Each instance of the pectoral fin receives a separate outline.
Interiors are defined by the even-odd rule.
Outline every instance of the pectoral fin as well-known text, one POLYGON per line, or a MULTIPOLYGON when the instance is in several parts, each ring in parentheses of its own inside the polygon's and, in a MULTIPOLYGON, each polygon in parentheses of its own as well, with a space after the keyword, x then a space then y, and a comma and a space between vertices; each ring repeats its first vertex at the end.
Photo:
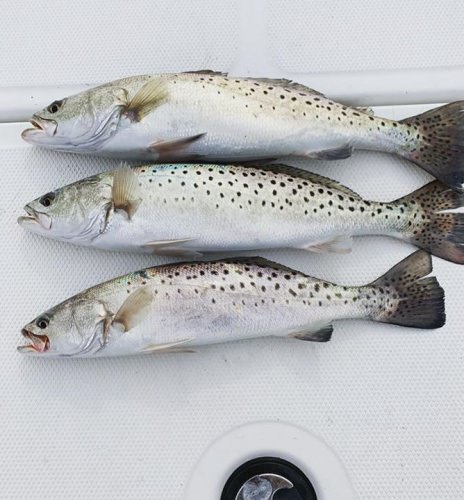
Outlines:
POLYGON ((191 338, 187 338, 172 343, 160 344, 152 344, 142 349, 141 353, 157 353, 155 352, 171 353, 175 352, 180 353, 180 352, 187 353, 194 353, 195 351, 186 347, 182 347, 182 345, 194 339, 191 338))
POLYGON ((332 252, 333 253, 350 253, 352 249, 353 241, 352 237, 349 235, 339 235, 332 239, 327 241, 316 244, 310 244, 310 245, 301 247, 302 249, 313 252, 318 253, 332 252))
POLYGON ((333 324, 324 324, 322 325, 313 325, 313 328, 306 330, 290 334, 289 337, 297 339, 306 341, 321 342, 326 342, 330 340, 333 332, 333 324))
POLYGON ((141 196, 140 189, 136 175, 130 167, 125 167, 115 171, 113 178, 113 184, 112 191, 114 210, 121 210, 127 213, 130 220, 142 201, 141 196))
POLYGON ((128 332, 145 318, 153 301, 153 296, 147 288, 141 287, 129 295, 120 308, 114 317, 112 323, 115 324, 121 325, 124 332, 128 332))
POLYGON ((153 78, 143 85, 126 106, 124 114, 131 122, 139 122, 152 111, 166 102, 168 98, 168 94, 165 81, 160 78, 153 78))

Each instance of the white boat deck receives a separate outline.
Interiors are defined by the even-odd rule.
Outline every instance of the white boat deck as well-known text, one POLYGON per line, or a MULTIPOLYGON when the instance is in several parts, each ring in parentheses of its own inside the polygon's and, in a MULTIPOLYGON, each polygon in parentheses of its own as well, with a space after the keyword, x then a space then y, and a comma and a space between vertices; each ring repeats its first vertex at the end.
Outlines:
MULTIPOLYGON (((357 500, 462 500, 464 493, 464 350, 463 267, 434 258, 434 272, 446 293, 447 325, 438 331, 423 331, 358 321, 337 321, 332 341, 325 345, 268 339, 207 347, 194 354, 169 354, 119 359, 79 360, 45 360, 22 357, 16 350, 20 328, 44 309, 91 285, 135 269, 168 261, 157 257, 111 253, 70 246, 26 233, 15 223, 23 204, 51 189, 118 165, 114 161, 54 153, 32 148, 18 137, 25 124, 16 122, 52 98, 65 96, 66 87, 109 80, 131 74, 209 68, 241 75, 281 76, 295 79, 350 103, 383 105, 375 112, 397 119, 464 96, 464 3, 411 1, 370 2, 255 0, 136 1, 130 2, 93 1, 28 3, 6 0, 1 4, 3 21, 0 36, 0 122, 0 144, 0 166, 2 173, 0 260, 2 270, 0 332, 0 499, 182 499, 195 466, 211 444, 239 425, 263 421, 293 423, 322 439, 344 466, 357 500), (64 86, 56 96, 55 85, 64 86)), ((362 284, 373 280, 415 249, 410 245, 384 237, 357 238, 350 255, 326 255, 284 250, 258 253, 316 276, 345 284, 362 284)), ((350 160, 331 162, 297 161, 291 163, 337 179, 367 198, 387 200, 406 194, 432 178, 403 160, 375 153, 356 153, 350 160)), ((227 461, 217 456, 216 471, 227 461)), ((332 496, 329 500, 348 500, 347 496, 332 496)), ((211 494, 201 500, 219 500, 211 494)))

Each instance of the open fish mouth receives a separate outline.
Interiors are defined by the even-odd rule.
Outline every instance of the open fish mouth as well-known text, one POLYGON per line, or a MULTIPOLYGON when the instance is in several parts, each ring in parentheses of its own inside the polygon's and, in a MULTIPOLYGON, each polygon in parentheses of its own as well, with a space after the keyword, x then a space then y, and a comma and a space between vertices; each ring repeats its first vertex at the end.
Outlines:
POLYGON ((36 214, 33 209, 26 205, 24 209, 27 214, 28 215, 18 217, 17 221, 20 225, 27 224, 35 224, 39 223, 36 214))
POLYGON ((18 351, 22 353, 43 353, 48 351, 50 347, 50 343, 49 339, 47 335, 38 335, 33 333, 26 329, 23 329, 21 333, 25 339, 29 340, 28 344, 18 346, 18 351))
POLYGON ((33 116, 30 120, 32 127, 24 130, 21 135, 23 139, 27 140, 31 139, 32 140, 35 138, 46 135, 47 136, 52 137, 56 134, 57 128, 57 122, 53 120, 43 119, 36 116, 33 116))
POLYGON ((18 224, 22 226, 27 225, 40 225, 44 229, 48 230, 51 228, 52 222, 51 218, 47 215, 42 213, 37 212, 27 205, 24 208, 27 215, 21 216, 17 219, 18 224))
POLYGON ((35 119, 31 119, 30 122, 33 126, 34 129, 43 130, 44 130, 44 128, 41 124, 40 122, 35 119))

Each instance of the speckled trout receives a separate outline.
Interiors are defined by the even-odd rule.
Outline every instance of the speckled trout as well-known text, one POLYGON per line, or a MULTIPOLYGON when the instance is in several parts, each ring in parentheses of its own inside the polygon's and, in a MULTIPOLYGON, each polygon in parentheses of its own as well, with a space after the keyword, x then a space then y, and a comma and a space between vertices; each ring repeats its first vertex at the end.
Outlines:
POLYGON ((238 78, 210 71, 135 76, 115 81, 51 103, 48 107, 33 115, 30 128, 23 132, 22 137, 30 143, 62 151, 87 153, 157 162, 186 160, 227 162, 290 156, 299 156, 321 159, 339 159, 349 157, 354 149, 374 150, 396 154, 415 163, 454 189, 462 191, 464 182, 464 134, 463 101, 453 103, 401 121, 396 121, 374 116, 368 111, 335 102, 318 92, 303 85, 284 79, 238 78))
POLYGON ((205 252, 291 247, 316 252, 349 252, 353 235, 387 235, 407 241, 440 257, 458 263, 464 263, 464 214, 447 211, 464 205, 464 196, 436 181, 396 201, 382 202, 365 200, 346 187, 332 180, 300 169, 278 164, 255 166, 192 164, 168 164, 127 167, 94 176, 46 194, 25 206, 26 215, 19 218, 19 223, 28 230, 59 240, 105 249, 149 252, 186 257, 205 252))
POLYGON ((327 341, 331 338, 333 319, 357 318, 420 328, 439 328, 445 323, 443 291, 434 277, 423 278, 432 270, 430 255, 423 251, 417 251, 371 284, 359 287, 338 286, 261 258, 239 258, 208 262, 179 263, 155 267, 132 273, 91 288, 50 309, 23 328, 22 333, 27 343, 19 347, 20 352, 50 356, 117 356, 143 353, 187 350, 200 345, 269 336, 287 337, 313 341, 327 341))

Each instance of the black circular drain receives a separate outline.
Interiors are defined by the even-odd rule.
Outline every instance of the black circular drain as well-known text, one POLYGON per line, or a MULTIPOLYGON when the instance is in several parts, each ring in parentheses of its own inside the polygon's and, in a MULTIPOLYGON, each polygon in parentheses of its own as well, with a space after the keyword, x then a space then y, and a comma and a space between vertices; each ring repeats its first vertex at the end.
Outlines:
POLYGON ((236 500, 237 496, 243 485, 252 478, 264 474, 274 474, 282 477, 290 481, 295 486, 290 489, 283 489, 276 491, 273 500, 317 500, 317 495, 311 483, 304 473, 297 467, 291 463, 280 458, 272 457, 261 457, 249 461, 243 464, 234 471, 225 484, 220 500, 236 500))

